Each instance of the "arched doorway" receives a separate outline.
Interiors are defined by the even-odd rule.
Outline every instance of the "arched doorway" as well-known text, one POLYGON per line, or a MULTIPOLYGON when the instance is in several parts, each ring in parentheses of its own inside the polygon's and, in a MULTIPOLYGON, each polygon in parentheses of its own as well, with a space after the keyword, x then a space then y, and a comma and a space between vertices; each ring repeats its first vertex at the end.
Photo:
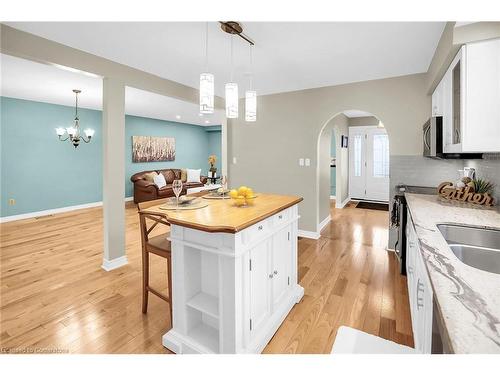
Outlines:
POLYGON ((350 109, 334 114, 323 126, 318 136, 317 147, 317 193, 318 233, 330 220, 331 193, 332 189, 331 181, 335 180, 335 208, 343 208, 351 199, 362 200, 389 201, 389 140, 388 135, 380 118, 372 113, 355 109, 350 109), (333 155, 335 155, 335 167, 331 163, 333 155), (331 174, 335 175, 334 180, 331 174))

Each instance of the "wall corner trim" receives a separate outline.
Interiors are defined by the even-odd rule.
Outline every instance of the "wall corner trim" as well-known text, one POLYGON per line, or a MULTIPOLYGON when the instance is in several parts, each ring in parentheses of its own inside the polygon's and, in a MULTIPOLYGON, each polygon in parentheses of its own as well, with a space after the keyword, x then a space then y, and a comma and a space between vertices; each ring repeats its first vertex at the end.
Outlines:
POLYGON ((301 237, 312 239, 316 240, 320 238, 320 233, 318 232, 308 231, 302 230, 298 230, 298 236, 301 237))
POLYGON ((347 198, 342 202, 336 202, 336 208, 344 208, 350 200, 349 196, 348 198, 347 198))
POLYGON ((127 264, 128 264, 128 260, 126 256, 126 255, 120 257, 115 259, 109 260, 103 258, 103 263, 101 267, 103 269, 108 272, 115 269, 119 268, 127 264))
POLYGON ((322 233, 321 232, 327 224, 328 225, 331 220, 331 215, 328 215, 324 220, 319 223, 318 228, 318 233, 322 233))

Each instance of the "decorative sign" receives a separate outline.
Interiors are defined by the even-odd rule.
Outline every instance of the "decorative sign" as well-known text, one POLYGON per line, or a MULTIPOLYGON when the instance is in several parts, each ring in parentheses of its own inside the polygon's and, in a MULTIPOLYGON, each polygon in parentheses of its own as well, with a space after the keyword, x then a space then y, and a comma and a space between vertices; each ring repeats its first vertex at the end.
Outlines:
POLYGON ((444 198, 449 200, 453 200, 463 202, 467 202, 480 205, 489 206, 493 206, 493 198, 487 193, 475 193, 473 188, 469 186, 464 187, 460 188, 455 188, 452 182, 442 182, 438 187, 438 195, 444 198))

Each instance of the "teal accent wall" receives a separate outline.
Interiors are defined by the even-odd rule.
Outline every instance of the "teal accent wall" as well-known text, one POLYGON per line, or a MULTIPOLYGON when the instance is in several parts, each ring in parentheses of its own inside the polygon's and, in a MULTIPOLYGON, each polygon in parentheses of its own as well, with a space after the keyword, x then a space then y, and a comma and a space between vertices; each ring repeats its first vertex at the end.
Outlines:
MULTIPOLYGON (((80 145, 77 150, 68 142, 58 142, 54 129, 59 126, 67 127, 71 125, 74 114, 74 108, 65 106, 4 97, 0 97, 1 157, 1 200, 0 205, 1 217, 102 201, 102 112, 97 110, 79 109, 79 115, 82 128, 92 128, 96 131, 91 143, 80 145), (12 198, 16 200, 16 205, 10 206, 7 202, 12 198)), ((127 115, 125 121, 125 189, 127 198, 133 195, 133 186, 129 177, 139 171, 170 168, 185 168, 202 169, 202 174, 206 174, 208 170, 207 156, 212 153, 217 154, 220 163, 221 149, 221 135, 220 126, 206 128, 194 125, 158 120, 127 115), (145 135, 174 137, 176 141, 176 160, 171 162, 141 163, 132 163, 132 135, 145 135)))
MULTIPOLYGON (((331 184, 330 182, 331 192, 330 196, 336 196, 336 167, 331 167, 330 170, 330 178, 331 184)), ((332 130, 331 149, 331 158, 336 157, 336 141, 335 136, 333 131, 332 130)))
POLYGON ((79 111, 80 122, 84 128, 88 127, 95 129, 94 139, 88 144, 80 145, 77 150, 68 142, 59 142, 54 129, 59 126, 66 127, 71 126, 75 108, 31 101, 0 97, 1 103, 1 217, 94 202, 102 200, 102 145, 101 112, 83 109, 79 111), (11 206, 7 203, 11 198, 16 200, 16 204, 11 206))

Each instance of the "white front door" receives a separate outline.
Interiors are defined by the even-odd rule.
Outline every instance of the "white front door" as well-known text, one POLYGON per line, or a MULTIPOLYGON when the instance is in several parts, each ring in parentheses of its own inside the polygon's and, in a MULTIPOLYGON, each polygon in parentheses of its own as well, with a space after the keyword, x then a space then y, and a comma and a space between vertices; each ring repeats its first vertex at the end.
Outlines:
POLYGON ((387 133, 385 129, 374 126, 349 127, 349 187, 350 197, 353 199, 383 201, 389 201, 389 142, 387 133))

